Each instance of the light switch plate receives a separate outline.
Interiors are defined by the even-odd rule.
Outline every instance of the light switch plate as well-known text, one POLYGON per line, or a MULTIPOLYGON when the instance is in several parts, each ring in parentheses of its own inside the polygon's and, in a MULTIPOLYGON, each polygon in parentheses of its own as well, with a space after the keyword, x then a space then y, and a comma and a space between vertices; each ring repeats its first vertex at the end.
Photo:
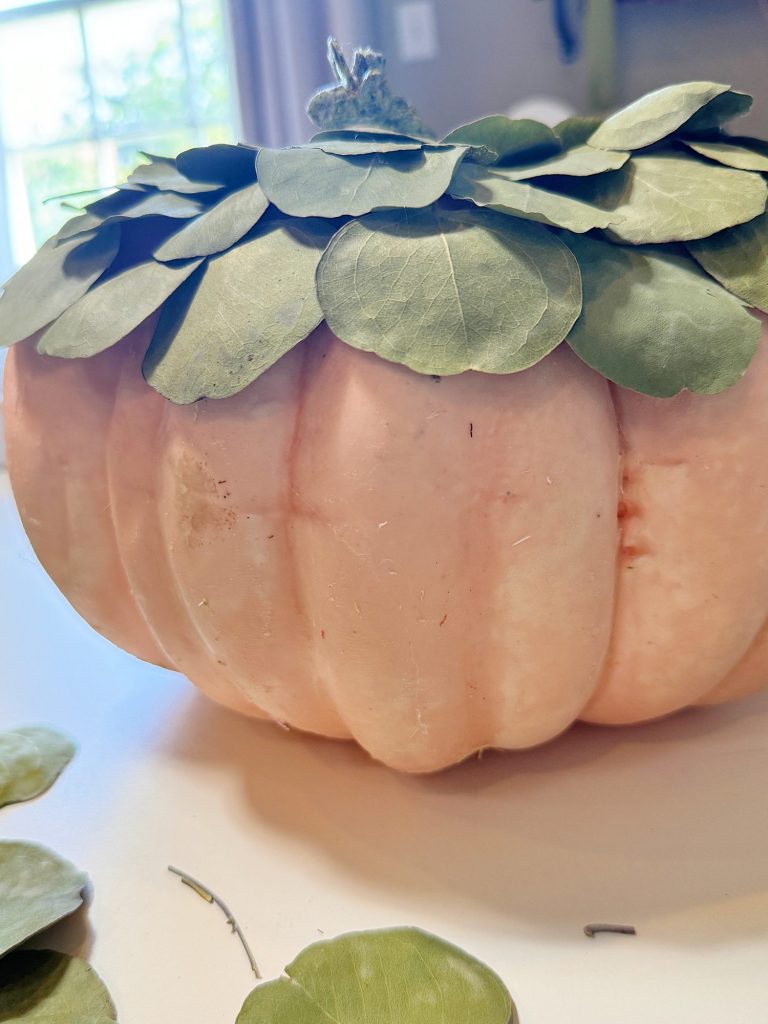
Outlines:
POLYGON ((410 0, 410 2, 399 3, 396 8, 396 27, 400 60, 405 63, 436 59, 439 51, 435 5, 433 0, 410 0))

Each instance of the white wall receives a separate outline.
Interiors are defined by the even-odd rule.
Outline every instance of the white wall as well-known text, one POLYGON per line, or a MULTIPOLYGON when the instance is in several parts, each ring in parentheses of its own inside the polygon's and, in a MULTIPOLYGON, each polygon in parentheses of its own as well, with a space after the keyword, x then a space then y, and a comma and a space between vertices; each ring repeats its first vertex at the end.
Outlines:
MULTIPOLYGON (((425 120, 439 131, 483 114, 504 110, 528 94, 551 94, 584 112, 586 104, 586 76, 583 64, 562 65, 553 26, 551 0, 434 0, 440 49, 437 60, 406 64, 399 60, 395 12, 400 0, 377 0, 377 41, 388 56, 392 84, 419 108, 425 120)), ((756 95, 756 113, 742 123, 745 128, 768 137, 768 0, 629 0, 617 3, 617 105, 627 102, 650 89, 685 79, 721 79, 756 95)))

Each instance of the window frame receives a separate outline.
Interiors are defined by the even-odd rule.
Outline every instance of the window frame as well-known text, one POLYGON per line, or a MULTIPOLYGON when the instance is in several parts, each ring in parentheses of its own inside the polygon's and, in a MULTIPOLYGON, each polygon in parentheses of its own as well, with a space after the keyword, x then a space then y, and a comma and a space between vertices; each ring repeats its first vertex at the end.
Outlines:
MULTIPOLYGON (((91 108, 91 131, 86 135, 68 140, 74 144, 81 142, 97 142, 121 137, 103 130, 95 108, 96 91, 93 85, 92 68, 83 14, 87 8, 127 2, 125 0, 49 0, 0 12, 0 28, 6 24, 61 12, 72 11, 78 15, 83 51, 84 72, 91 108)), ((6 171, 6 155, 9 148, 5 145, 0 122, 0 286, 15 270, 11 242, 6 171)), ((198 91, 194 86, 191 52, 184 0, 174 0, 178 11, 179 42, 190 107, 190 115, 187 123, 195 133, 205 123, 201 117, 198 91)), ((227 69, 230 85, 230 121, 238 136, 242 134, 242 106, 239 95, 234 38, 231 29, 229 4, 224 0, 217 0, 221 9, 227 69)))

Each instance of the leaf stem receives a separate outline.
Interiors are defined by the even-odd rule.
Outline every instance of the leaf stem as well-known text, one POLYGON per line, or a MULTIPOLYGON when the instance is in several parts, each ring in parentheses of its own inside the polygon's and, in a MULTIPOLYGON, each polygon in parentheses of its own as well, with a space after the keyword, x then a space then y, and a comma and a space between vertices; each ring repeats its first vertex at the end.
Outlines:
POLYGON ((623 925, 604 923, 586 924, 583 929, 585 935, 591 938, 597 934, 602 932, 635 935, 636 935, 636 930, 634 926, 630 925, 623 925))
POLYGON ((247 955, 251 969, 257 979, 261 980, 261 975, 256 961, 240 926, 226 903, 209 888, 183 871, 169 864, 168 870, 179 877, 182 883, 188 886, 207 902, 215 904, 221 909, 224 914, 233 934, 237 935, 247 955))

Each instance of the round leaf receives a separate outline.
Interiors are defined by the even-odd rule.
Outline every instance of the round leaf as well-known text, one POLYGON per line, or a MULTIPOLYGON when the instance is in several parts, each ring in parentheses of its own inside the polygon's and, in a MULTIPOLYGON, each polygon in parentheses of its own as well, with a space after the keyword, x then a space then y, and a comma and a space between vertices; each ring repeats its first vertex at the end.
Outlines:
POLYGON ((657 142, 673 133, 716 97, 729 91, 729 85, 703 81, 692 81, 664 87, 645 95, 606 119, 589 138, 590 145, 603 149, 632 150, 643 148, 657 142))
POLYGON ((316 297, 315 270, 335 226, 309 219, 303 222, 278 221, 267 226, 258 236, 208 261, 203 271, 175 296, 163 311, 144 363, 144 375, 153 388, 177 404, 188 404, 202 397, 223 398, 241 391, 318 326, 323 315, 316 297))
POLYGON ((188 178, 194 181, 215 182, 231 188, 243 186, 253 182, 256 177, 256 161, 257 149, 241 144, 215 144, 205 147, 196 147, 185 151, 178 155, 175 162, 178 171, 188 178))
POLYGON ((487 206, 494 210, 551 225, 566 228, 576 232, 583 232, 598 228, 605 228, 620 221, 621 215, 573 197, 518 181, 510 174, 511 168, 490 168, 464 162, 458 169, 449 190, 452 196, 469 200, 479 206, 487 206))
POLYGON ((502 161, 532 158, 533 153, 542 158, 560 150, 562 144, 551 128, 539 122, 529 119, 514 119, 501 115, 491 115, 456 128, 445 137, 442 142, 473 147, 479 151, 481 162, 495 163, 502 161), (484 149, 488 156, 481 155, 484 149))
POLYGON ((139 166, 128 176, 127 183, 135 185, 148 186, 164 191, 170 191, 181 194, 195 194, 221 190, 222 186, 221 182, 208 182, 190 179, 179 171, 174 160, 167 162, 155 162, 139 166))
POLYGON ((768 147, 764 146, 760 149, 752 148, 748 145, 740 145, 737 140, 691 140, 686 140, 686 145, 695 152, 712 160, 727 166, 738 169, 768 173, 768 147))
POLYGON ((43 727, 27 727, 0 734, 0 807, 7 804, 31 799, 48 789, 58 777, 75 754, 75 746, 68 738, 53 730, 43 727))
POLYGON ((87 876, 51 852, 39 846, 20 842, 0 841, 0 956, 42 930, 75 911, 82 903, 81 893, 87 882, 87 876))
POLYGON ((0 345, 10 345, 29 337, 51 322, 84 295, 90 287, 112 263, 118 251, 120 239, 120 228, 115 225, 101 231, 94 237, 87 239, 76 237, 62 242, 59 235, 48 241, 29 262, 8 281, 0 298, 0 345))
POLYGON ((688 244, 688 249, 704 270, 735 295, 752 305, 768 313, 768 212, 743 225, 735 227, 706 239, 688 244))
MULTIPOLYGON (((124 221, 153 216, 180 219, 195 217, 208 208, 205 204, 189 196, 183 196, 176 193, 155 190, 148 192, 124 193, 139 199, 132 199, 131 205, 118 207, 111 213, 111 207, 105 206, 97 208, 97 203, 87 208, 90 214, 99 213, 102 225, 109 225, 124 221)), ((77 229, 74 221, 60 233, 60 237, 67 238, 81 232, 82 228, 77 229)), ((113 195, 105 198, 113 201, 113 195)))
POLYGON ((237 1018, 237 1024, 413 1024, 446 1024, 459 1021, 474 1024, 511 1024, 518 1019, 510 995, 498 976, 481 962, 436 937, 411 927, 374 932, 355 933, 309 946, 286 970, 288 977, 258 987, 250 994, 237 1018))
POLYGON ((321 134, 312 139, 308 146, 319 149, 328 154, 342 156, 355 156, 394 152, 421 150, 423 142, 400 136, 359 132, 330 132, 321 134))
POLYGON ((293 216, 334 218, 347 215, 358 216, 379 208, 417 208, 429 205, 445 193, 456 165, 466 153, 462 147, 424 148, 417 152, 386 154, 376 153, 366 156, 343 158, 308 146, 281 150, 261 149, 257 166, 260 183, 270 201, 282 211, 293 216))
POLYGON ((719 392, 741 379, 755 353, 760 335, 760 323, 746 311, 742 303, 701 272, 693 261, 661 250, 644 250, 621 247, 574 235, 567 241, 580 263, 584 292, 584 308, 566 342, 587 364, 612 381, 633 390, 658 397, 670 397, 684 389, 706 394, 719 392))
POLYGON ((750 95, 733 90, 729 90, 713 99, 681 127, 681 134, 687 135, 704 134, 720 130, 722 126, 729 121, 743 116, 748 113, 752 106, 753 100, 750 95))
POLYGON ((212 208, 191 221, 157 248, 154 255, 163 262, 212 255, 230 248, 251 230, 268 208, 269 202, 259 184, 255 183, 229 194, 212 208))
POLYGON ((569 148, 584 145, 603 122, 602 118, 598 116, 572 116, 558 123, 553 130, 565 148, 569 148))
POLYGON ((151 260, 120 273, 92 289, 70 308, 47 330, 38 343, 38 351, 42 354, 70 358, 80 358, 94 355, 114 345, 137 327, 164 303, 200 264, 200 260, 172 266, 151 260))
POLYGON ((112 1024, 117 1018, 108 992, 95 971, 83 960, 47 950, 18 950, 0 960, 0 1020, 9 1024, 112 1024))
POLYGON ((650 153, 636 156, 620 170, 601 177, 580 179, 568 187, 569 192, 619 215, 622 219, 610 226, 609 234, 616 239, 634 244, 659 243, 703 238, 736 224, 751 220, 764 211, 768 194, 766 182, 760 175, 715 165, 674 153, 650 153))
POLYGON ((448 375, 474 369, 498 374, 522 370, 540 360, 564 338, 579 313, 581 297, 578 269, 570 251, 552 233, 541 227, 491 212, 432 207, 415 213, 400 212, 374 215, 347 224, 333 239, 318 267, 318 294, 328 325, 335 334, 350 345, 406 365, 420 373, 448 375))
POLYGON ((579 145, 537 163, 504 168, 504 174, 509 180, 516 181, 551 175, 560 175, 581 177, 594 175, 618 169, 626 163, 629 158, 629 153, 596 149, 588 145, 579 145))

